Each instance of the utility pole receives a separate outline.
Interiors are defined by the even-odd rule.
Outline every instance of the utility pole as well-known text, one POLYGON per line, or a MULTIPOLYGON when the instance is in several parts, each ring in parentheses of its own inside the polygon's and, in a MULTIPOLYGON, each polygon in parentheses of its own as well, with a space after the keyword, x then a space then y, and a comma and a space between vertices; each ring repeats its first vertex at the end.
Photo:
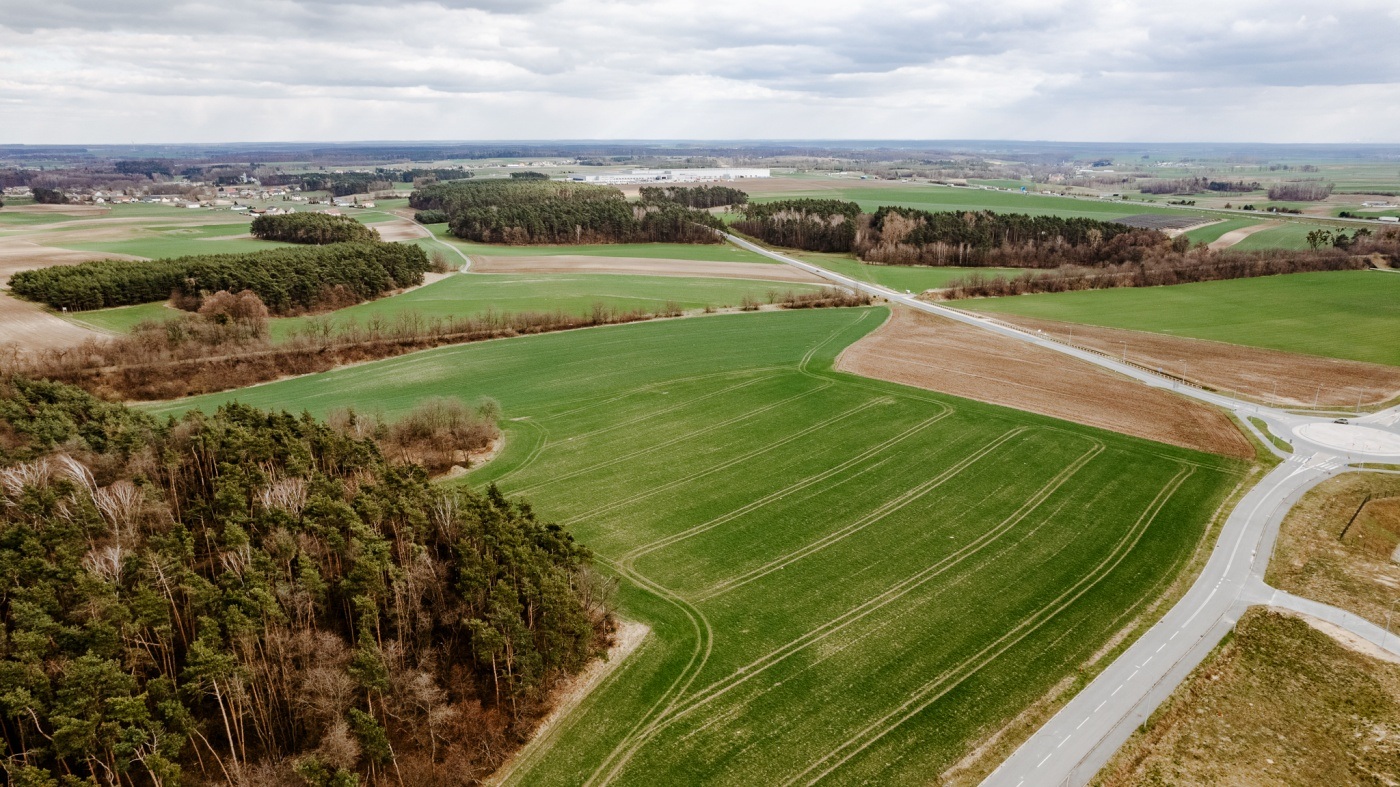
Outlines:
POLYGON ((1313 406, 1315 410, 1318 406, 1322 384, 1323 383, 1319 383, 1317 390, 1315 394, 1315 398, 1313 406))
POLYGON ((1122 353, 1122 362, 1126 365, 1126 341, 1121 342, 1123 350, 1122 353))

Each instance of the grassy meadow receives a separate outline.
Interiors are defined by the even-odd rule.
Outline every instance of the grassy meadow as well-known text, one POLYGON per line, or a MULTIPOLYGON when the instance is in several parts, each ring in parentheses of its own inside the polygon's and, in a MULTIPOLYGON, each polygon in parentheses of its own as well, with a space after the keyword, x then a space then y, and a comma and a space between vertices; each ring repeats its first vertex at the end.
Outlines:
POLYGON ((491 256, 567 256, 624 257, 659 259, 682 259, 703 261, 742 262, 765 264, 781 264, 757 254, 736 247, 730 244, 697 244, 651 243, 526 246, 506 246, 471 243, 448 235, 446 223, 428 226, 436 237, 457 247, 470 255, 491 256))
POLYGON ((427 396, 498 399, 506 415, 507 445, 501 456, 461 480, 523 497, 594 550, 601 569, 619 578, 618 613, 652 627, 644 643, 544 740, 523 752, 506 783, 531 785, 724 783, 783 784, 828 776, 842 782, 903 783, 931 781, 1047 692, 1092 673, 1080 671, 1121 628, 1135 620, 1200 547, 1209 519, 1242 469, 1231 461, 1058 421, 831 371, 836 354, 883 322, 886 309, 866 308, 728 315, 610 327, 457 346, 150 408, 169 412, 231 400, 322 415, 342 406, 399 416, 427 396))
MULTIPOLYGON (((767 304, 770 293, 807 292, 821 289, 821 285, 735 279, 608 274, 455 274, 405 293, 371 301, 317 317, 274 318, 268 327, 274 340, 287 338, 312 320, 355 321, 364 324, 376 318, 390 322, 412 312, 426 319, 464 317, 487 313, 558 312, 583 315, 599 304, 616 310, 657 312, 673 305, 684 310, 740 306, 746 297, 767 304)), ((107 332, 126 333, 143 321, 169 319, 183 314, 161 303, 92 310, 71 315, 73 321, 107 332)))
POLYGON ((1133 329, 1322 356, 1400 366, 1400 342, 1396 338, 1396 326, 1400 324, 1400 275, 1374 271, 1340 271, 1311 273, 1145 288, 1129 288, 1015 296, 961 302, 955 305, 974 311, 1009 314, 1117 328, 1133 329))
POLYGON ((812 263, 857 280, 873 283, 900 291, 908 290, 916 293, 946 287, 949 281, 973 274, 1015 276, 1023 271, 1018 268, 984 267, 978 268, 869 264, 856 259, 851 255, 784 251, 790 256, 812 263))
POLYGON ((940 186, 935 184, 911 184, 896 186, 861 185, 857 181, 848 187, 805 190, 796 189, 779 194, 767 193, 750 197, 752 202, 763 202, 800 197, 847 200, 859 203, 864 211, 872 212, 881 205, 899 205, 933 212, 981 210, 1110 220, 1124 216, 1146 213, 1170 213, 1178 216, 1184 212, 1139 201, 1106 200, 1064 197, 1043 194, 996 191, 973 188, 940 186))

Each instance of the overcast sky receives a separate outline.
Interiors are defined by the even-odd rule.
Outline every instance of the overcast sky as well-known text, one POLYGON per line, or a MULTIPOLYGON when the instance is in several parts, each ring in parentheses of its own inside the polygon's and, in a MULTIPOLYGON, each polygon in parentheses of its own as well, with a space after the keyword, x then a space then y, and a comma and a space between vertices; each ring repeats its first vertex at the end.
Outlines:
POLYGON ((0 0, 0 143, 549 139, 1020 139, 1116 141, 1400 142, 1400 4, 1390 2, 1194 0, 992 2, 772 0, 650 0, 634 2, 591 0, 197 0, 0 0))

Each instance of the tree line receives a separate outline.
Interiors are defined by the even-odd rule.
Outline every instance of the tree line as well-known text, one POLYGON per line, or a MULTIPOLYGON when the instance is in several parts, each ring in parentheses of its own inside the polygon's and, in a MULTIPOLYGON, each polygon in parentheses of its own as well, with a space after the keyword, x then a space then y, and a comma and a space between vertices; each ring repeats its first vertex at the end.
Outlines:
POLYGON ((618 189, 606 186, 527 178, 519 179, 442 183, 419 188, 410 196, 410 203, 424 219, 441 217, 435 210, 448 215, 449 230, 454 236, 482 243, 514 245, 649 242, 718 243, 723 223, 706 211, 690 208, 675 202, 629 203, 618 189))
POLYGON ((7 437, 0 458, 0 567, 8 588, 0 599, 0 735, 7 750, 0 767, 13 785, 230 783, 235 784, 471 784, 491 773, 541 716, 555 678, 579 671, 607 645, 613 625, 605 605, 608 587, 589 571, 589 553, 564 531, 495 491, 435 488, 422 467, 389 458, 371 434, 382 426, 345 411, 331 423, 236 405, 161 421, 57 383, 11 378, 0 383, 0 425, 7 437))
POLYGON ((1305 180, 1272 184, 1267 191, 1269 200, 1290 201, 1319 201, 1324 200, 1331 195, 1335 184, 1318 180, 1305 180))
POLYGON ((1371 267, 1367 258, 1336 249, 1313 251, 1267 250, 1247 252, 1235 251, 1212 252, 1203 244, 1184 254, 1165 253, 1152 255, 1142 260, 1095 267, 1067 266, 1048 271, 1026 271, 1014 276, 974 274, 950 281, 940 295, 946 299, 1005 296, 1049 292, 1059 292, 1126 287, 1147 287, 1319 271, 1359 270, 1371 267))
POLYGON ((1156 179, 1140 181, 1136 184, 1140 192, 1146 194, 1193 194, 1207 191, 1231 193, 1256 191, 1262 187, 1258 181, 1217 181, 1200 176, 1174 179, 1156 179))
POLYGON ((376 242, 380 240, 379 233, 350 217, 308 212, 277 215, 265 215, 255 218, 250 225, 250 234, 259 239, 292 243, 324 245, 334 243, 357 242, 376 242))
POLYGON ((94 261, 72 266, 58 266, 16 273, 9 280, 10 289, 20 296, 58 308, 81 310, 156 302, 171 298, 180 308, 197 309, 205 294, 220 291, 253 290, 274 314, 284 315, 349 305, 376 297, 389 291, 423 283, 423 274, 432 268, 426 253, 417 246, 388 243, 339 243, 322 246, 272 249, 244 254, 197 255, 165 260, 130 261, 118 260, 94 261))
POLYGON ((725 186, 701 185, 690 187, 674 186, 670 187, 644 186, 639 189, 639 195, 642 202, 651 204, 670 202, 693 208, 705 209, 731 205, 745 205, 748 201, 748 194, 742 190, 725 186))
POLYGON ((771 244, 820 252, 851 252, 855 245, 862 211, 857 203, 826 199, 801 198, 746 204, 741 210, 741 218, 732 225, 740 231, 771 244))

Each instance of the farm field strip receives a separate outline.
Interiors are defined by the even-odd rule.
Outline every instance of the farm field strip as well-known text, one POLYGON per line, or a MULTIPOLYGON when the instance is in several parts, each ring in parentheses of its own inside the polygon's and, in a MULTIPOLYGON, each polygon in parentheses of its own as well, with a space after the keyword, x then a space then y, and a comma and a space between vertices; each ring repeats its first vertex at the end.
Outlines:
POLYGON ((832 371, 835 355, 881 322, 886 309, 762 312, 635 324, 450 347, 146 409, 164 413, 236 399, 255 406, 290 407, 320 415, 339 407, 378 408, 389 419, 429 395, 501 401, 508 441, 502 455, 457 483, 497 483, 508 497, 526 493, 539 517, 561 523, 595 552, 599 569, 618 578, 619 614, 651 626, 649 639, 552 731, 548 751, 535 750, 506 777, 507 784, 782 783, 824 757, 834 779, 908 783, 942 771, 1091 659, 1199 543, 1210 516, 1241 471, 1237 462, 1064 422, 832 371), (925 691, 932 678, 948 674, 947 683, 925 691), (861 732, 884 721, 880 738, 861 732))
POLYGON ((1391 339, 1400 316, 1400 277, 1366 270, 1309 273, 1165 286, 1015 296, 957 302, 957 307, 970 311, 1021 316, 1167 334, 1283 351, 1381 364, 1400 365, 1400 343, 1391 339))

